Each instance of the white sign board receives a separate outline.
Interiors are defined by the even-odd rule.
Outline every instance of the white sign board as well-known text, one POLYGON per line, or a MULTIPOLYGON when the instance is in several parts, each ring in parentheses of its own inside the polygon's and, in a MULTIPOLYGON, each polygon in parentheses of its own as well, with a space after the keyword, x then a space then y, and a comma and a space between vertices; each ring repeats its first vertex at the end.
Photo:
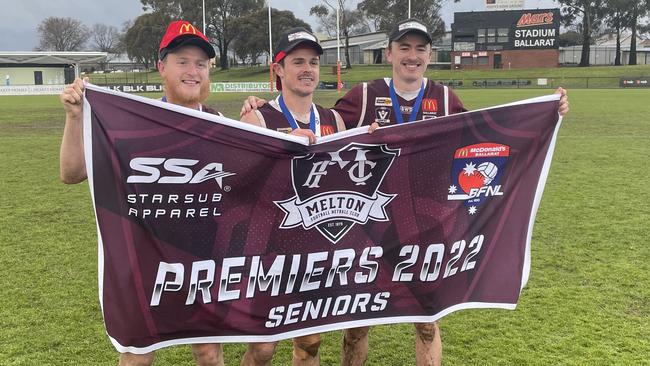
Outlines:
POLYGON ((270 87, 269 82, 216 82, 210 84, 210 92, 270 92, 270 87))
POLYGON ((454 47, 454 51, 474 51, 475 49, 475 43, 473 42, 454 42, 453 47, 454 47))
POLYGON ((486 0, 486 10, 493 10, 514 9, 523 9, 524 5, 524 0, 486 0))
POLYGON ((66 85, 11 85, 9 86, 0 86, 0 95, 8 96, 9 95, 57 95, 61 93, 64 89, 66 85))

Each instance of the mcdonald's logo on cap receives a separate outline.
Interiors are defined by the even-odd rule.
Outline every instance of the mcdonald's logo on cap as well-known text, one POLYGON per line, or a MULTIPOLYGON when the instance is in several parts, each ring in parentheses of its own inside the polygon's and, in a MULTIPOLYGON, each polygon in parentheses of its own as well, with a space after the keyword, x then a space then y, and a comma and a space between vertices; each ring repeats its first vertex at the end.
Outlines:
POLYGON ((196 29, 192 24, 188 23, 184 23, 180 25, 178 34, 189 34, 187 33, 197 34, 197 30, 196 29))
POLYGON ((198 30, 190 23, 183 20, 179 20, 170 23, 159 45, 159 55, 160 59, 164 59, 168 53, 179 47, 189 45, 193 45, 199 47, 205 51, 209 58, 215 57, 216 53, 209 41, 207 37, 198 30))
POLYGON ((468 149, 461 149, 457 152, 457 156, 455 157, 467 157, 468 155, 468 149))
POLYGON ((437 112, 437 99, 426 98, 422 100, 422 111, 425 112, 437 112))

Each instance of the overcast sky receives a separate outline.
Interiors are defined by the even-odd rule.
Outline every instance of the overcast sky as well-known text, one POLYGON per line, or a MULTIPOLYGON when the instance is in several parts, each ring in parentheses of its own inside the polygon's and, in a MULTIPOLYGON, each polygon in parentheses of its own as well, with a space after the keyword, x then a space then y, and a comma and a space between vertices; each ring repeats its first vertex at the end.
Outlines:
MULTIPOLYGON (((77 0, 17 0, 4 7, 0 13, 0 51, 32 51, 38 44, 37 28, 39 23, 48 16, 65 17, 72 17, 80 20, 89 27, 96 23, 101 23, 117 26, 120 30, 125 21, 134 19, 142 13, 142 7, 139 0, 119 0, 99 1, 77 0)), ((311 24, 314 30, 317 26, 315 17, 309 17, 309 8, 321 2, 318 0, 271 0, 271 7, 283 10, 292 10, 296 16, 311 24)), ((446 0, 442 14, 447 27, 453 22, 453 12, 458 11, 476 11, 485 10, 485 0, 463 0, 456 4, 451 0, 446 0)), ((557 2, 553 0, 525 0, 525 8, 544 8, 557 7, 557 2)), ((359 1, 351 0, 355 4, 359 1)), ((414 2, 419 0, 410 0, 414 2)))

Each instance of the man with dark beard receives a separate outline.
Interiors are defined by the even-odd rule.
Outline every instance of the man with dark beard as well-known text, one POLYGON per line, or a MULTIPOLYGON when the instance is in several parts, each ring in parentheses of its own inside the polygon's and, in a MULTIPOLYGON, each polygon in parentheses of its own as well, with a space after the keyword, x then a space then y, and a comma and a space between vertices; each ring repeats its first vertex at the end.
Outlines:
MULTIPOLYGON (((209 70, 210 60, 216 53, 206 37, 191 24, 185 21, 175 21, 170 24, 160 43, 158 68, 163 80, 165 94, 161 100, 174 104, 214 114, 222 115, 220 113, 203 105, 209 94, 209 70)), ((60 179, 67 184, 74 184, 84 181, 87 177, 84 157, 83 138, 83 97, 84 83, 78 77, 73 83, 67 86, 59 97, 67 114, 60 154, 60 179)), ((224 366, 223 355, 220 344, 194 344, 191 349, 198 366, 224 366)), ((120 355, 119 366, 148 366, 154 362, 154 353, 136 354, 126 352, 120 355)))

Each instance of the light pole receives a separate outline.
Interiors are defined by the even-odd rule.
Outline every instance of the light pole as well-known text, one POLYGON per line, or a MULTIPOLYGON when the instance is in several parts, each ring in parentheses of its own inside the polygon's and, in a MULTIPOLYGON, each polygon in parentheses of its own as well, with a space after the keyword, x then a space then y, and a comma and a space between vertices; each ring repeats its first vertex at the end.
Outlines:
POLYGON ((340 18, 339 14, 340 8, 340 1, 339 3, 339 7, 338 5, 336 11, 337 33, 337 92, 340 94, 342 88, 341 77, 341 72, 340 49, 340 18))
POLYGON ((268 0, 268 19, 269 27, 268 31, 269 35, 269 55, 268 62, 269 66, 270 82, 269 87, 270 85, 270 92, 273 92, 274 89, 273 84, 273 66, 272 68, 273 63, 272 59, 273 55, 272 38, 271 15, 271 0, 268 0))
POLYGON ((206 28, 205 5, 205 0, 202 0, 202 9, 203 27, 203 34, 206 35, 206 28))

